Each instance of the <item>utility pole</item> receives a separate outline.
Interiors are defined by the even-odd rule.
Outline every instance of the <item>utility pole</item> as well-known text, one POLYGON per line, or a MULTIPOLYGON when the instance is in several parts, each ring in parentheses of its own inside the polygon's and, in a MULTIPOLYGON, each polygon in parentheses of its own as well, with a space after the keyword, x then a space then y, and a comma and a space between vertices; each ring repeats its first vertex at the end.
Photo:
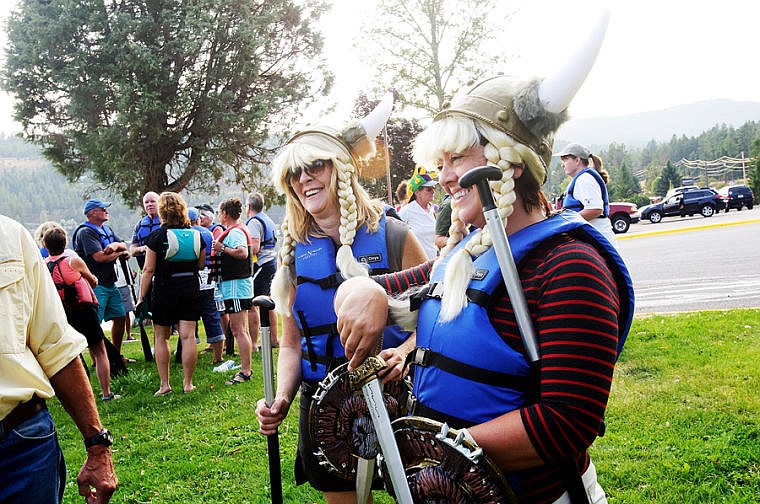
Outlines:
POLYGON ((745 163, 744 153, 742 150, 741 155, 742 168, 743 176, 743 184, 747 184, 746 170, 745 163))

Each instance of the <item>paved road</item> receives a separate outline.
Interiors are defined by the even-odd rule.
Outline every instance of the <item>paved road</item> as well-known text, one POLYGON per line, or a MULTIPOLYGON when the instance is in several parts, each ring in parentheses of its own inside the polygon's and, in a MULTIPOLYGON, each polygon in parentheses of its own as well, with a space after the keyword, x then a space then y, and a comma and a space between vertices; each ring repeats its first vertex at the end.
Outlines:
POLYGON ((760 307, 760 206, 750 210, 723 212, 709 218, 698 216, 682 218, 674 217, 664 219, 661 223, 653 224, 647 221, 632 225, 628 233, 618 236, 620 250, 630 270, 634 282, 637 314, 663 312, 760 307))

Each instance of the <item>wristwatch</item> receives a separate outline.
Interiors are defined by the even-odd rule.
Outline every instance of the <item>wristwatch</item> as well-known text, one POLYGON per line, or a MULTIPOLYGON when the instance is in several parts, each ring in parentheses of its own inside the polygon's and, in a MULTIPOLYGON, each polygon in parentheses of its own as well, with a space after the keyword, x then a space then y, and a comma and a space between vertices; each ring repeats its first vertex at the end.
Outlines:
POLYGON ((97 434, 88 438, 84 439, 85 448, 89 448, 95 445, 103 445, 109 448, 113 443, 113 435, 109 430, 104 428, 97 434))

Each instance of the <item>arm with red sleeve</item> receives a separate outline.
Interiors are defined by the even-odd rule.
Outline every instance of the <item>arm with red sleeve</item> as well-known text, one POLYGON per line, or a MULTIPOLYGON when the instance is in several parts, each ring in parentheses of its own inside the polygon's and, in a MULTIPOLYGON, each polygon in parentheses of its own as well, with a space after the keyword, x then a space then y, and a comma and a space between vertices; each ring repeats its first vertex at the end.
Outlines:
MULTIPOLYGON (((568 460, 577 462, 582 472, 588 464, 587 449, 598 434, 609 395, 616 356, 618 329, 619 297, 613 276, 600 255, 592 246, 577 240, 562 238, 532 252, 521 264, 519 270, 526 298, 539 342, 541 355, 538 401, 469 429, 476 441, 504 471, 525 471, 522 479, 548 492, 552 484, 561 485, 558 465, 568 460)), ((489 314, 495 328, 514 349, 523 350, 512 307, 503 291, 489 314)))

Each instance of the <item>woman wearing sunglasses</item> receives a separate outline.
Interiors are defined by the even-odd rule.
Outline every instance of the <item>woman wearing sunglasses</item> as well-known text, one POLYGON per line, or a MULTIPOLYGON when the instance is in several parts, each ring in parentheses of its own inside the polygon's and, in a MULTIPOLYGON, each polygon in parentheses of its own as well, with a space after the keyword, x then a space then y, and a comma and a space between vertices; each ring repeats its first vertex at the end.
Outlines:
MULTIPOLYGON (((287 414, 301 388, 298 456, 295 465, 297 484, 308 482, 323 493, 328 503, 356 503, 355 481, 329 470, 314 456, 317 450, 308 434, 309 410, 316 387, 332 370, 346 362, 345 353, 335 324, 337 317, 332 308, 335 290, 342 281, 352 277, 397 271, 425 262, 425 253, 407 226, 400 220, 386 216, 387 209, 381 201, 371 199, 358 182, 362 160, 374 154, 374 139, 383 127, 393 106, 389 96, 361 122, 348 125, 342 132, 329 127, 317 127, 298 133, 290 139, 273 163, 274 183, 287 197, 279 268, 273 280, 271 292, 278 311, 283 317, 283 332, 279 349, 276 398, 269 408, 262 399, 258 404, 257 412, 262 434, 273 434, 287 414)), ((383 376, 386 381, 400 378, 405 356, 414 346, 414 338, 407 333, 386 330, 384 321, 373 329, 384 334, 382 357, 388 364, 388 372, 383 376)))

